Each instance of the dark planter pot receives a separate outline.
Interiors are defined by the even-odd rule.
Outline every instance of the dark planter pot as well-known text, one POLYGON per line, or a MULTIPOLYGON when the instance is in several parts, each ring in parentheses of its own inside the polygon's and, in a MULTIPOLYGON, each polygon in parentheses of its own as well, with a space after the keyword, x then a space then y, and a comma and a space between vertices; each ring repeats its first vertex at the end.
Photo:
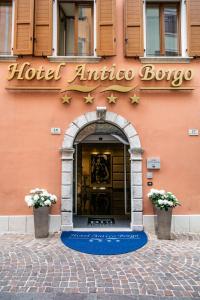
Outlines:
POLYGON ((163 210, 156 208, 155 209, 157 218, 156 227, 156 232, 158 239, 170 240, 171 238, 171 228, 172 212, 172 208, 169 208, 168 211, 163 210))
POLYGON ((43 238, 48 237, 49 233, 49 215, 50 207, 40 207, 38 208, 33 208, 34 217, 34 221, 35 237, 38 238, 43 238))

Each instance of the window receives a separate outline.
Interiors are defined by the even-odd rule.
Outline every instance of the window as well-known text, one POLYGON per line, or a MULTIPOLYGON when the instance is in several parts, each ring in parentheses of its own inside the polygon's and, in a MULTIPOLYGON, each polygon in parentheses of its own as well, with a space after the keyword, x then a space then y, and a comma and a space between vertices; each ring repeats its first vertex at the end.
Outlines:
POLYGON ((180 30, 179 3, 159 3, 157 4, 147 3, 146 8, 146 40, 147 56, 176 56, 180 55, 180 33, 179 35, 180 30))
POLYGON ((58 4, 59 11, 58 30, 58 55, 63 56, 92 56, 94 51, 93 46, 93 2, 76 1, 59 1, 58 4))
POLYGON ((112 56, 116 54, 115 15, 116 7, 115 0, 38 0, 15 0, 14 26, 13 54, 18 55, 50 56, 50 59, 57 59, 57 56, 71 56, 86 56, 90 56, 96 58, 95 55, 102 56, 112 56))
POLYGON ((12 1, 0 1, 0 55, 10 55, 11 53, 11 48, 12 28, 12 1))
POLYGON ((167 57, 171 57, 170 61, 175 61, 181 59, 186 59, 187 62, 190 57, 200 57, 200 0, 142 0, 124 0, 125 5, 124 32, 124 52, 126 57, 141 57, 144 61, 150 59, 151 61, 155 57, 157 61, 162 60, 163 56, 167 57))

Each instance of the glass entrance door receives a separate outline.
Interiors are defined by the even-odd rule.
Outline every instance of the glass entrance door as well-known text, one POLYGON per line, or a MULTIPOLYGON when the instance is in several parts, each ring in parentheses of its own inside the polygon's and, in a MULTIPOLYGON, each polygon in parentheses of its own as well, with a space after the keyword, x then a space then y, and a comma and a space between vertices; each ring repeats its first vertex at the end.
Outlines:
POLYGON ((95 144, 91 143, 81 143, 76 146, 76 150, 74 168, 74 184, 75 188, 74 193, 74 213, 78 215, 97 216, 112 216, 117 215, 122 216, 130 213, 130 162, 128 158, 127 147, 120 143, 95 144))

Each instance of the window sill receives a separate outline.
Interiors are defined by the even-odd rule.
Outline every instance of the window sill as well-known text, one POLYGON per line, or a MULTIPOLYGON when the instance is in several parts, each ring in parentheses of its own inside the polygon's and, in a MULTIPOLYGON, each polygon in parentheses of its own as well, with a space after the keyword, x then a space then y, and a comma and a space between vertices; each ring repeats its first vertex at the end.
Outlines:
POLYGON ((49 56, 47 57, 50 62, 66 62, 79 63, 79 62, 98 63, 101 59, 101 57, 91 56, 82 56, 84 57, 80 56, 49 56))
POLYGON ((141 64, 142 63, 155 63, 153 64, 158 63, 162 63, 166 64, 173 63, 190 63, 190 62, 192 58, 193 57, 182 57, 178 56, 176 57, 140 57, 141 64))
POLYGON ((0 55, 0 62, 15 62, 17 60, 18 56, 10 55, 0 55))

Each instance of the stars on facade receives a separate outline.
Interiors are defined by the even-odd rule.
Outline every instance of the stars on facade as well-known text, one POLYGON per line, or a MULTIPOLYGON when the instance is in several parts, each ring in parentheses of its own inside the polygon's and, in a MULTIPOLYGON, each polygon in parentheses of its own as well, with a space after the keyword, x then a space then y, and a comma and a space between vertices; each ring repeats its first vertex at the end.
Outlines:
POLYGON ((84 96, 84 100, 86 104, 92 104, 94 100, 94 97, 91 96, 90 93, 85 97, 84 96))
POLYGON ((139 104, 140 97, 135 94, 133 96, 129 97, 129 98, 131 102, 131 104, 139 104))
POLYGON ((65 95, 61 97, 62 101, 63 104, 68 103, 66 104, 70 104, 71 99, 72 97, 67 95, 66 93, 65 95))
MULTIPOLYGON (((95 99, 96 98, 89 93, 88 92, 87 96, 83 97, 82 99, 83 99, 85 104, 93 104, 93 103, 95 99)), ((118 102, 118 97, 111 93, 109 97, 108 95, 106 98, 109 104, 116 104, 117 100, 118 102)), ((134 93, 134 95, 130 96, 129 95, 129 99, 131 103, 132 104, 139 104, 141 98, 134 93)), ((65 95, 61 96, 62 104, 70 104, 71 102, 72 96, 71 96, 67 94, 63 94, 65 95)))
POLYGON ((113 103, 116 104, 116 102, 118 98, 119 97, 115 97, 112 92, 111 95, 107 97, 108 101, 109 104, 113 103))

